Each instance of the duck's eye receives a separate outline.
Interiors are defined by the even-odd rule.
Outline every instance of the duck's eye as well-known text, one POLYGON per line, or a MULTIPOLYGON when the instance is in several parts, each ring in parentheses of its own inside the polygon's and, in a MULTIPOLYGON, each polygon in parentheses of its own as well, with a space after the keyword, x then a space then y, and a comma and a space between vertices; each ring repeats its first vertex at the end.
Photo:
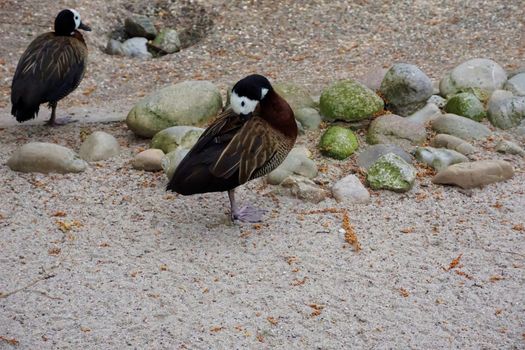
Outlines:
POLYGON ((75 20, 78 20, 80 18, 77 16, 75 16, 75 20))
POLYGON ((245 102, 243 100, 241 103, 241 107, 244 107, 245 106, 245 102))

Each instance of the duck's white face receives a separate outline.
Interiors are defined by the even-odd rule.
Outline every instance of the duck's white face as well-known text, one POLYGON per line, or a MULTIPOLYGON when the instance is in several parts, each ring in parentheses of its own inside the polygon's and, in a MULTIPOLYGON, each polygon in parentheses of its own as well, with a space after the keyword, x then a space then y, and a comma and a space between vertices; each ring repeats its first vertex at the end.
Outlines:
MULTIPOLYGON (((245 96, 240 96, 233 90, 230 97, 230 103, 233 110, 236 114, 241 115, 247 115, 254 112, 259 102, 258 100, 253 100, 245 96)), ((262 100, 267 93, 269 89, 263 88, 261 92, 262 100)))
POLYGON ((81 23, 81 20, 80 15, 77 11, 73 9, 69 9, 73 14, 73 16, 75 24, 75 30, 78 29, 81 23))

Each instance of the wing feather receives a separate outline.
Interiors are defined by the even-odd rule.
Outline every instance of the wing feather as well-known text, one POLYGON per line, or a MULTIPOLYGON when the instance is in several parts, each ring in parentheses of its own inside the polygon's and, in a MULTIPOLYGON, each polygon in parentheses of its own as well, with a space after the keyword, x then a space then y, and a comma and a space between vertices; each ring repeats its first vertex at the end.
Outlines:
POLYGON ((229 143, 211 169, 212 174, 218 177, 226 178, 233 175, 238 169, 239 173, 239 184, 247 182, 257 170, 265 166, 265 165, 278 150, 278 144, 275 138, 275 132, 266 121, 258 117, 252 117, 247 121, 229 143))

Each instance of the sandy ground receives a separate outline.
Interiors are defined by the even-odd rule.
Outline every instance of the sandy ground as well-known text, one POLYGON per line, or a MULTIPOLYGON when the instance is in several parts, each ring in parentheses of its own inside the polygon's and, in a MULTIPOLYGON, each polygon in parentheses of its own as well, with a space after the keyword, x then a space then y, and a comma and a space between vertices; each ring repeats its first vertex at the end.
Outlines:
MULTIPOLYGON (((492 57, 510 70, 523 63, 522 27, 523 19, 520 0, 497 4, 482 0, 460 17, 458 7, 423 1, 376 5, 363 0, 347 6, 344 2, 261 2, 209 2, 209 7, 217 12, 215 31, 201 43, 178 54, 150 63, 106 56, 95 48, 105 42, 100 29, 88 37, 94 47, 91 73, 76 92, 59 106, 61 115, 73 114, 83 122, 52 129, 42 126, 49 113, 44 109, 33 124, 15 125, 8 113, 8 89, 14 66, 29 37, 43 29, 32 22, 40 23, 64 5, 80 8, 86 20, 108 31, 122 1, 49 2, 49 10, 39 2, 6 0, 0 10, 0 27, 7 49, 0 52, 1 85, 0 140, 0 349, 112 348, 188 349, 295 348, 299 349, 392 348, 525 349, 525 162, 515 156, 502 156, 491 151, 492 142, 480 144, 484 151, 479 157, 506 159, 518 170, 512 180, 468 192, 430 184, 430 177, 422 177, 410 193, 377 192, 369 205, 338 205, 332 198, 315 205, 276 195, 260 179, 239 190, 239 199, 255 202, 270 211, 263 225, 226 225, 227 201, 225 193, 186 197, 164 193, 165 175, 134 171, 128 162, 148 141, 135 138, 121 122, 104 123, 99 120, 124 118, 127 110, 141 94, 173 81, 201 76, 222 86, 256 69, 279 79, 302 81, 316 94, 331 79, 361 74, 368 67, 404 60, 421 65, 434 79, 463 59, 477 56, 492 57), (82 174, 56 175, 20 174, 10 171, 4 164, 14 149, 29 141, 55 142, 78 150, 82 134, 101 129, 116 136, 124 149, 118 158, 94 164, 82 174), (344 240, 341 215, 322 208, 346 209, 362 248, 357 254, 344 240), (285 34, 304 43, 293 47, 293 52, 283 51, 285 34), (447 41, 471 43, 460 50, 450 50, 447 41), (17 12, 36 19, 19 22, 13 18, 17 12), (249 38, 260 35, 266 48, 249 38), (242 56, 243 48, 251 48, 250 56, 242 56), (15 28, 25 35, 17 42, 15 28), (351 21, 340 12, 351 11, 351 21), (487 45, 476 45, 482 37, 487 45)), ((316 159, 329 170, 318 178, 328 186, 348 171, 347 163, 316 159)), ((301 137, 299 141, 314 151, 316 133, 301 137)))

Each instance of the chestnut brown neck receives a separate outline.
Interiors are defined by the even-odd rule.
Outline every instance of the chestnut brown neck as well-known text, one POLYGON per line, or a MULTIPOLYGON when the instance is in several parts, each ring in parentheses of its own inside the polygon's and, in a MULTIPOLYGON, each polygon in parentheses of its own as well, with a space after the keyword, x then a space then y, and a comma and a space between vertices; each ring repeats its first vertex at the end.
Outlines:
POLYGON ((267 121, 271 126, 288 137, 295 140, 297 136, 297 126, 293 112, 287 102, 272 89, 267 94, 264 99, 260 102, 261 108, 261 117, 267 121))
POLYGON ((86 45, 85 41, 82 34, 78 31, 76 30, 70 35, 75 38, 81 42, 85 45, 86 45))

